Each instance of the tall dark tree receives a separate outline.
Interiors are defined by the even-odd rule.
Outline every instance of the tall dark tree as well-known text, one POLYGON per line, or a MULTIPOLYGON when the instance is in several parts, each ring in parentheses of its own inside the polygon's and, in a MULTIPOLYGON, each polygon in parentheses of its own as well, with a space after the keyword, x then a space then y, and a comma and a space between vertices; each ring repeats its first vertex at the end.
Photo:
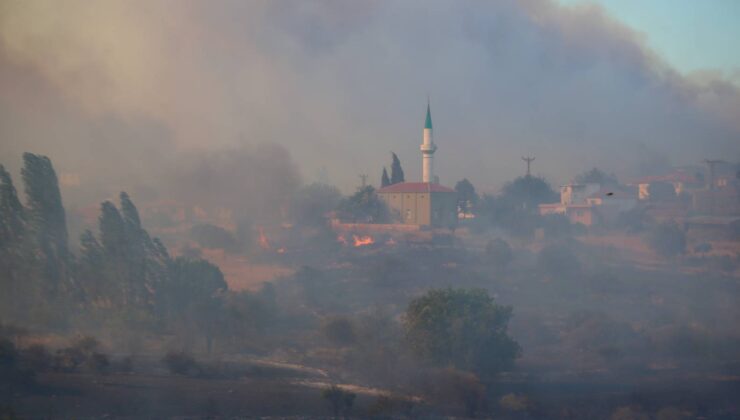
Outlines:
POLYGON ((381 179, 381 188, 384 187, 391 185, 391 181, 390 180, 385 166, 383 169, 381 179))
POLYGON ((351 222, 370 223, 383 223, 389 220, 389 212, 387 207, 383 201, 379 198, 372 186, 367 186, 359 188, 356 193, 349 197, 344 198, 337 207, 337 212, 340 219, 351 222))
POLYGON ((120 197, 121 214, 126 222, 137 229, 141 229, 141 223, 139 214, 137 209, 126 192, 121 192, 119 197, 120 197))
POLYGON ((105 285, 105 295, 118 305, 125 306, 133 300, 133 286, 130 281, 128 258, 128 247, 125 223, 119 211, 114 204, 109 201, 101 203, 101 213, 99 217, 100 244, 105 258, 105 270, 101 274, 101 280, 105 285))
POLYGON ((27 200, 27 210, 29 226, 36 245, 43 259, 45 283, 44 288, 52 295, 56 295, 60 288, 68 286, 67 282, 68 278, 68 236, 65 213, 63 206, 57 177, 51 162, 48 157, 27 153, 23 153, 24 166, 21 173, 24 181, 27 200))
POLYGON ((0 167, 0 248, 6 244, 17 243, 24 232, 24 209, 18 197, 10 175, 1 164, 0 167))
POLYGON ((0 282, 0 317, 11 319, 20 315, 18 311, 28 307, 27 300, 32 295, 28 287, 32 285, 32 277, 28 269, 33 267, 33 260, 31 256, 35 254, 27 247, 24 209, 18 197, 10 175, 1 164, 0 166, 0 271, 2 278, 0 282))
POLYGON ((472 183, 466 178, 465 178, 455 184, 455 189, 457 193, 458 203, 458 209, 466 213, 470 212, 474 209, 477 204, 478 200, 478 196, 472 183))
POLYGON ((391 176, 390 180, 390 184, 395 184, 405 182, 404 173, 400 161, 397 156, 393 151, 392 153, 391 176))
POLYGON ((105 300, 108 292, 102 278, 105 271, 104 249, 91 230, 85 230, 80 237, 80 256, 77 261, 75 274, 87 303, 93 303, 105 300))

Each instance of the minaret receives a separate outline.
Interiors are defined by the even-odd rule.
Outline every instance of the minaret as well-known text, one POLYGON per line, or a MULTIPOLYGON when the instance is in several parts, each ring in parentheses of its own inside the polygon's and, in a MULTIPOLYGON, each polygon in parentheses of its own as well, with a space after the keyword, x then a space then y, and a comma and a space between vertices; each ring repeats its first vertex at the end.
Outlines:
POLYGON ((422 154, 422 182, 427 183, 434 183, 435 181, 433 166, 433 155, 437 148, 433 141, 432 122, 429 102, 428 102, 425 125, 423 132, 423 141, 420 147, 422 154))

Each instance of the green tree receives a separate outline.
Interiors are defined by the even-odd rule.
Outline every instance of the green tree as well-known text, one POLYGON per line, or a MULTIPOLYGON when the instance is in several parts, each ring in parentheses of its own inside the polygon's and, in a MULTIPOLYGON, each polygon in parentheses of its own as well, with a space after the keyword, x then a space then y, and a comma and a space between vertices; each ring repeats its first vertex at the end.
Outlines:
POLYGON ((19 242, 24 233, 25 227, 25 218, 24 209, 18 197, 10 175, 1 164, 0 167, 0 249, 19 242))
POLYGON ((407 341, 413 351, 419 356, 440 366, 454 366, 460 369, 478 372, 485 375, 492 375, 511 366, 520 353, 520 346, 507 333, 508 322, 511 316, 512 308, 498 305, 483 289, 432 289, 422 296, 411 301, 405 313, 403 322, 407 341))
POLYGON ((478 202, 478 196, 472 183, 466 178, 465 178, 455 184, 455 189, 457 193, 458 209, 463 212, 468 213, 472 211, 476 206, 478 202))
POLYGON ((506 184, 497 200, 512 208, 532 212, 536 212, 539 204, 558 201, 558 196, 543 178, 531 176, 522 176, 506 184))
MULTIPOLYGON (((105 291, 106 299, 120 306, 120 309, 131 309, 136 308, 151 311, 157 304, 156 291, 169 277, 168 268, 170 258, 165 247, 156 238, 152 239, 141 226, 137 210, 126 193, 121 193, 121 211, 112 203, 108 201, 101 204, 101 214, 99 218, 100 242, 105 268, 99 275, 105 291)), ((88 245, 93 246, 91 239, 88 235, 86 238, 88 245)))
POLYGON ((349 197, 344 198, 337 207, 339 218, 346 221, 365 223, 383 223, 389 221, 389 212, 387 207, 383 201, 379 198, 372 186, 366 186, 358 189, 356 193, 349 197))
POLYGON ((50 296, 58 296, 58 292, 67 288, 68 272, 68 236, 65 213, 63 206, 56 173, 48 157, 27 153, 23 154, 24 165, 21 172, 24 183, 27 200, 27 210, 29 226, 34 239, 34 243, 42 258, 44 281, 43 287, 50 296))
POLYGON ((188 330, 194 329, 205 336, 207 351, 211 351, 214 337, 219 327, 223 304, 220 296, 228 290, 228 286, 220 269, 206 260, 191 260, 183 258, 177 258, 169 265, 169 280, 160 286, 158 291, 164 304, 167 319, 172 324, 178 324, 188 330))
POLYGON ((390 184, 395 184, 405 182, 404 172, 401 165, 400 161, 395 153, 391 151, 392 155, 391 173, 390 184))
POLYGON ((0 313, 8 317, 13 317, 20 315, 15 312, 28 306, 25 303, 30 291, 26 287, 30 283, 28 278, 32 252, 27 248, 25 218, 24 209, 18 197, 10 175, 1 164, 0 167, 0 271, 4 276, 4 281, 0 282, 0 313))
POLYGON ((381 179, 381 188, 384 187, 391 185, 391 181, 390 180, 385 166, 383 169, 381 179))

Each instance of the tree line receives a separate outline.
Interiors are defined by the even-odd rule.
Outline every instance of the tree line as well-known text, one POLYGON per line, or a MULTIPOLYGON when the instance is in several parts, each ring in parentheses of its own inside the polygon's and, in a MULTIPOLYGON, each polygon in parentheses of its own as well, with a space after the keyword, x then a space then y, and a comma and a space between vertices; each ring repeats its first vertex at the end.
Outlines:
MULTIPOLYGON (((138 210, 128 194, 121 191, 117 204, 110 201, 101 202, 97 231, 87 230, 79 238, 79 246, 74 252, 70 250, 65 214, 56 173, 48 157, 25 152, 21 172, 25 196, 25 205, 21 201, 10 173, 0 164, 0 284, 0 319, 26 326, 61 329, 83 325, 97 328, 111 322, 125 327, 164 330, 174 330, 185 324, 204 334, 209 347, 215 333, 214 325, 218 322, 220 331, 230 321, 248 319, 249 298, 230 291, 219 268, 205 260, 196 258, 172 257, 160 239, 151 237, 142 224, 138 210)), ((247 328, 249 322, 244 324, 233 328, 247 328)))

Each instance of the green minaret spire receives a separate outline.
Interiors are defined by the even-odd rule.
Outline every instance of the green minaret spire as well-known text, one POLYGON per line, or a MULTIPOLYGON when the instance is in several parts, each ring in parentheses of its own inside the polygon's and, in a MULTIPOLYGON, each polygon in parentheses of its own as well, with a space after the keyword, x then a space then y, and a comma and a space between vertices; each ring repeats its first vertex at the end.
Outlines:
POLYGON ((426 119, 424 128, 427 129, 432 129, 432 121, 431 117, 430 106, 429 101, 428 103, 426 115, 426 119))

